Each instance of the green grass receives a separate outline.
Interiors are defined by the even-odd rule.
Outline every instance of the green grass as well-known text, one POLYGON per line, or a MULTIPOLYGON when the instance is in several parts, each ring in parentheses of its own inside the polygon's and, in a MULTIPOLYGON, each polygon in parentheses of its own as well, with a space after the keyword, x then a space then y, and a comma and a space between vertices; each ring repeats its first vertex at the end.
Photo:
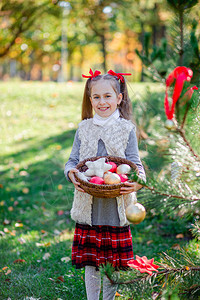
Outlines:
MULTIPOLYGON (((74 224, 70 217, 70 212, 73 196, 73 185, 67 182, 62 171, 70 153, 76 128, 80 121, 81 107, 81 100, 84 87, 82 83, 59 84, 55 83, 20 82, 0 83, 1 122, 0 149, 1 153, 0 170, 1 177, 0 188, 0 299, 24 299, 28 297, 43 299, 86 299, 84 280, 84 270, 77 270, 71 265, 71 261, 65 262, 60 259, 71 256, 71 247, 73 238, 74 224), (15 259, 22 259, 26 262, 15 263, 15 259), (44 259, 45 253, 50 253, 48 259, 44 259)), ((141 256, 145 255, 149 258, 155 257, 158 261, 161 252, 165 251, 175 244, 187 245, 189 237, 186 221, 182 220, 173 221, 166 217, 152 219, 148 218, 138 226, 131 226, 133 238, 134 253, 141 256), (184 233, 184 239, 176 239, 177 233, 184 233)), ((133 101, 142 97, 148 84, 130 84, 130 96, 133 101)), ((151 84, 151 90, 162 88, 155 84, 151 84)), ((119 293, 124 294, 122 286, 119 293)), ((122 299, 128 299, 125 295, 122 299)))

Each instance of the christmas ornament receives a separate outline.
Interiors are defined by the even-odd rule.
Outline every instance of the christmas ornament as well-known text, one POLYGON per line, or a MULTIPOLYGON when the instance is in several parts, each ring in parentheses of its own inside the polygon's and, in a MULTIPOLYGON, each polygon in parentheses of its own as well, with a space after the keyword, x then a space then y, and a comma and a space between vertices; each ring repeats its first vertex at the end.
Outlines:
POLYGON ((136 204, 130 204, 126 209, 126 215, 127 219, 130 223, 137 224, 141 223, 144 219, 146 215, 146 211, 144 207, 144 206, 139 203, 134 203, 136 204))
POLYGON ((165 123, 165 127, 169 130, 174 130, 176 127, 173 121, 168 119, 167 119, 165 123))
POLYGON ((154 258, 148 260, 146 256, 140 257, 137 254, 135 260, 133 259, 128 261, 128 266, 135 269, 140 271, 142 273, 149 273, 147 274, 151 275, 154 273, 151 271, 155 271, 158 272, 158 270, 157 270, 160 266, 154 264, 154 258))
POLYGON ((109 171, 113 173, 114 172, 116 172, 117 166, 114 162, 109 162, 106 164, 110 164, 112 167, 109 171))
POLYGON ((77 175, 80 179, 84 181, 87 181, 91 178, 84 175, 86 174, 79 172, 78 172, 77 175))
POLYGON ((96 176, 92 177, 89 181, 90 183, 99 184, 104 184, 104 182, 103 178, 96 176))
POLYGON ((124 182, 128 180, 128 176, 125 174, 118 174, 121 180, 121 182, 124 182))
POLYGON ((127 164, 122 164, 118 166, 116 172, 118 174, 126 174, 130 173, 131 169, 131 167, 127 164))
POLYGON ((97 176, 102 178, 105 172, 111 169, 113 167, 105 162, 105 158, 104 157, 94 161, 88 161, 84 164, 88 167, 88 170, 84 172, 84 175, 89 176, 97 176))
POLYGON ((118 174, 114 173, 109 173, 111 174, 105 174, 104 179, 105 184, 116 184, 121 183, 121 180, 118 174))

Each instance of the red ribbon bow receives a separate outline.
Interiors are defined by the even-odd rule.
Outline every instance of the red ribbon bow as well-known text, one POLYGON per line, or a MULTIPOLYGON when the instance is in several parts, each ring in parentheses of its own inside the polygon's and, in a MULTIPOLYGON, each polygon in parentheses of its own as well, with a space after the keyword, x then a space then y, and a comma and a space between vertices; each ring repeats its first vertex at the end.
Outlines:
POLYGON ((89 72, 91 75, 90 76, 84 75, 82 73, 82 77, 85 78, 91 78, 91 79, 95 77, 96 77, 101 74, 101 72, 97 70, 95 70, 94 74, 92 70, 91 67, 89 72))
MULTIPOLYGON (((190 81, 193 75, 193 74, 192 70, 186 67, 182 66, 178 66, 170 73, 166 80, 166 88, 164 105, 167 118, 170 120, 173 118, 175 107, 175 105, 179 98, 183 89, 184 83, 186 81, 190 81), (175 80, 175 85, 172 97, 172 101, 171 108, 169 107, 168 94, 168 90, 170 86, 174 83, 175 80)), ((182 97, 187 96, 187 101, 190 100, 195 89, 199 89, 196 86, 192 88, 191 88, 189 93, 188 91, 182 97)))
POLYGON ((128 76, 133 74, 129 73, 117 73, 112 70, 110 70, 107 72, 109 75, 116 76, 119 81, 120 78, 121 82, 125 83, 124 82, 124 79, 122 75, 128 75, 128 76))

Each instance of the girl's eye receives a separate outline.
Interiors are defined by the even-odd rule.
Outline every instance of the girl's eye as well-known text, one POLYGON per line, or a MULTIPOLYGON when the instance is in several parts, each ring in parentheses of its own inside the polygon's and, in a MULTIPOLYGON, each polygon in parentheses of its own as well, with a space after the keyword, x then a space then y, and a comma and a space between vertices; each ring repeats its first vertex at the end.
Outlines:
POLYGON ((95 96, 94 99, 99 99, 99 97, 97 96, 95 96))
POLYGON ((110 98, 112 96, 108 95, 107 94, 106 98, 110 98))

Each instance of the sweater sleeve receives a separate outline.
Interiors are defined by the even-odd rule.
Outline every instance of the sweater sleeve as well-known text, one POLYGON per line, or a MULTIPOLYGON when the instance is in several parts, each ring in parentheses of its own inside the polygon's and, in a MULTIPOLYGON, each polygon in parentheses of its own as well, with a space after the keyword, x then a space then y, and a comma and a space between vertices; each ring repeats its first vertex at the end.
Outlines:
POLYGON ((64 172, 66 179, 70 182, 71 182, 70 178, 68 176, 68 172, 73 168, 79 163, 79 157, 80 145, 81 143, 78 136, 78 130, 77 130, 75 135, 73 144, 71 153, 67 162, 65 165, 65 169, 64 172))
POLYGON ((134 130, 131 130, 129 137, 129 139, 126 150, 125 151, 126 158, 136 164, 139 170, 139 174, 140 178, 144 180, 146 183, 146 176, 145 171, 139 156, 138 143, 136 134, 134 130))

